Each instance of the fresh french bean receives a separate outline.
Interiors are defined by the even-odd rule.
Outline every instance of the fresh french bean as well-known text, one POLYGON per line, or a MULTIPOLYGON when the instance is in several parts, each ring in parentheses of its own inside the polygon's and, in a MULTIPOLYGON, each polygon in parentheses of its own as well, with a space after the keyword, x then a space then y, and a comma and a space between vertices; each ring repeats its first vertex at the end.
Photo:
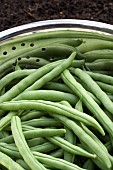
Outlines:
POLYGON ((1 152, 0 153, 0 164, 1 164, 5 167, 10 170, 16 170, 14 169, 21 170, 26 170, 19 165, 19 164, 14 161, 12 160, 14 159, 12 159, 8 156, 5 154, 1 152))
POLYGON ((94 72, 87 71, 86 73, 92 77, 95 81, 100 81, 107 84, 113 85, 113 77, 111 76, 106 75, 98 73, 94 73, 94 72))
POLYGON ((93 126, 103 135, 104 135, 104 131, 98 122, 92 117, 84 113, 78 111, 78 110, 64 106, 61 104, 48 101, 39 100, 37 101, 28 101, 22 100, 24 101, 15 101, 5 102, 0 104, 0 109, 5 110, 27 110, 32 109, 44 111, 51 112, 49 113, 56 114, 64 115, 66 116, 74 119, 83 122, 88 125, 93 126))
POLYGON ((22 125, 27 125, 35 127, 52 127, 50 126, 58 127, 62 127, 62 123, 52 118, 45 118, 47 117, 43 118, 33 119, 28 121, 24 121, 23 120, 22 125))
POLYGON ((56 145, 60 146, 61 148, 70 153, 77 155, 86 156, 84 157, 94 158, 95 160, 96 156, 97 155, 89 153, 86 151, 75 145, 74 145, 60 137, 54 136, 56 137, 47 137, 48 140, 56 145))
POLYGON ((30 91, 26 91, 17 96, 14 100, 44 100, 56 102, 59 102, 63 100, 67 100, 70 104, 75 105, 77 100, 77 98, 74 94, 68 93, 63 92, 54 90, 32 90, 30 91))
POLYGON ((101 49, 103 50, 98 49, 97 50, 89 51, 88 51, 85 53, 84 54, 86 61, 91 62, 92 62, 98 59, 113 59, 113 50, 107 49, 101 49))
POLYGON ((31 110, 33 111, 29 111, 26 115, 22 115, 21 117, 21 121, 27 121, 32 119, 41 118, 39 117, 43 116, 47 114, 41 111, 31 110))
POLYGON ((13 136, 17 147, 24 160, 32 170, 36 170, 37 169, 42 170, 46 170, 46 169, 43 165, 38 162, 31 152, 30 149, 27 144, 25 140, 25 138, 22 131, 21 126, 21 122, 19 117, 15 116, 12 118, 11 127, 13 136))
POLYGON ((93 93, 102 103, 107 110, 111 113, 113 114, 113 104, 112 102, 107 95, 98 85, 87 73, 82 70, 78 68, 74 70, 74 72, 76 76, 78 76, 88 87, 93 93))

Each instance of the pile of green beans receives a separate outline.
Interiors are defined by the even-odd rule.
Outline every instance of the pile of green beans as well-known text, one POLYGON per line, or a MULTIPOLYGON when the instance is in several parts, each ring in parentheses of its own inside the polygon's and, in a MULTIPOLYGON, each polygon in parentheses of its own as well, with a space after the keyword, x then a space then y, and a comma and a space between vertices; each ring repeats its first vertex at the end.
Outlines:
POLYGON ((64 170, 93 170, 97 169, 104 170, 113 170, 113 86, 113 36, 92 32, 68 30, 55 30, 57 31, 39 32, 28 35, 16 37, 0 44, 0 128, 0 170, 16 170, 55 170, 59 169, 64 170))

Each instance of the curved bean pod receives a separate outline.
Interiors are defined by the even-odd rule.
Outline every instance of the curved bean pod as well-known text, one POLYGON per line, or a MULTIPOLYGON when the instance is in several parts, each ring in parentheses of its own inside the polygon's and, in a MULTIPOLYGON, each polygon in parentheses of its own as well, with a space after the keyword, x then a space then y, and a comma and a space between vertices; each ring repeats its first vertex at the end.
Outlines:
POLYGON ((67 100, 70 104, 74 105, 77 101, 78 98, 73 94, 62 92, 54 90, 35 90, 27 91, 26 89, 26 91, 17 96, 14 100, 44 100, 48 101, 59 102, 63 100, 67 100))
MULTIPOLYGON (((23 132, 24 135, 26 140, 33 138, 41 137, 45 137, 59 135, 66 133, 66 130, 64 129, 52 129, 48 128, 44 129, 38 128, 34 129, 36 128, 29 126, 30 127, 29 130, 27 126, 26 130, 27 128, 27 131, 23 132)), ((11 135, 9 136, 8 136, 4 138, 0 139, 0 142, 13 143, 14 141, 13 136, 11 135)))
POLYGON ((34 151, 32 152, 35 157, 36 159, 37 157, 37 161, 38 160, 42 163, 43 163, 52 167, 55 167, 56 169, 56 167, 63 170, 67 169, 70 170, 86 170, 82 168, 81 168, 78 166, 67 161, 63 160, 59 158, 55 158, 51 156, 37 152, 34 151))
POLYGON ((35 127, 47 127, 51 126, 56 127, 57 126, 58 127, 62 127, 62 124, 58 121, 52 118, 40 118, 38 119, 33 119, 28 121, 24 121, 23 120, 22 125, 27 125, 35 127))
POLYGON ((0 153, 0 164, 1 164, 7 168, 7 169, 12 170, 16 170, 14 169, 21 170, 26 170, 19 165, 19 164, 14 161, 8 156, 5 154, 1 152, 0 153))
POLYGON ((32 109, 45 111, 49 112, 53 114, 59 114, 64 115, 68 117, 72 118, 76 120, 78 120, 85 123, 85 124, 93 126, 103 135, 104 135, 104 132, 102 128, 96 120, 92 117, 84 113, 77 111, 76 109, 70 108, 66 106, 64 106, 61 104, 48 101, 39 100, 37 101, 28 101, 22 100, 24 101, 15 101, 5 102, 0 104, 0 109, 3 110, 27 110, 32 109))
POLYGON ((11 125, 12 133, 17 147, 20 153, 25 161, 32 170, 37 170, 35 169, 42 170, 46 170, 46 169, 43 165, 38 162, 31 152, 25 140, 21 127, 21 122, 19 117, 15 116, 12 118, 11 125))
POLYGON ((91 76, 94 80, 104 82, 102 83, 106 83, 112 85, 113 85, 113 77, 111 76, 106 75, 98 73, 90 72, 91 71, 86 71, 87 74, 91 76))
POLYGON ((96 70, 96 71, 100 70, 98 71, 105 71, 103 70, 109 71, 113 71, 113 66, 112 68, 113 64, 113 59, 110 59, 106 61, 104 59, 104 61, 90 62, 86 62, 85 65, 92 71, 96 70))
POLYGON ((85 53, 84 54, 86 61, 91 62, 92 62, 98 59, 113 59, 113 50, 107 49, 103 49, 101 50, 97 50, 89 51, 85 53))
POLYGON ((108 111, 113 114, 113 104, 112 102, 107 95, 98 85, 87 73, 82 70, 78 68, 74 70, 74 72, 76 76, 78 76, 88 87, 93 93, 101 102, 108 111))
POLYGON ((35 71, 37 71, 35 69, 31 69, 29 70, 18 70, 8 74, 0 80, 0 90, 1 90, 9 83, 13 80, 17 78, 20 78, 25 77, 29 75, 35 71))
POLYGON ((77 155, 86 156, 84 157, 94 158, 95 160, 96 156, 95 154, 92 154, 77 146, 72 144, 69 142, 60 137, 54 136, 56 137, 47 137, 48 140, 56 145, 60 146, 61 148, 70 153, 77 155))
POLYGON ((104 92, 113 94, 113 86, 99 81, 96 81, 96 82, 99 86, 104 92))
POLYGON ((25 115, 22 115, 21 118, 22 121, 27 121, 32 119, 41 118, 39 117, 43 116, 47 114, 41 111, 31 110, 33 111, 28 111, 30 112, 25 115))
MULTIPOLYGON (((90 51, 104 49, 111 49, 112 51, 113 47, 113 42, 103 40, 99 39, 94 38, 96 39, 88 39, 88 37, 85 41, 83 38, 83 42, 79 47, 78 45, 77 50, 81 52, 81 53, 85 53, 90 51)), ((85 59, 85 54, 84 57, 85 59)))
POLYGON ((50 156, 57 158, 61 158, 62 157, 64 152, 63 149, 59 149, 55 151, 50 153, 50 156))

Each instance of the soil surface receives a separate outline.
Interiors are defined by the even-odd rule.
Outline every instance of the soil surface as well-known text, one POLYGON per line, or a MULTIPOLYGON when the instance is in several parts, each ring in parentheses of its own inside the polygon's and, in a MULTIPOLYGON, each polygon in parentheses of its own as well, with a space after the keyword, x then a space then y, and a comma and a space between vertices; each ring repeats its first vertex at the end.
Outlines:
POLYGON ((42 20, 55 19, 70 19, 68 18, 77 19, 83 19, 92 20, 113 24, 113 0, 63 0, 0 0, 0 31, 17 26, 24 24, 42 20))

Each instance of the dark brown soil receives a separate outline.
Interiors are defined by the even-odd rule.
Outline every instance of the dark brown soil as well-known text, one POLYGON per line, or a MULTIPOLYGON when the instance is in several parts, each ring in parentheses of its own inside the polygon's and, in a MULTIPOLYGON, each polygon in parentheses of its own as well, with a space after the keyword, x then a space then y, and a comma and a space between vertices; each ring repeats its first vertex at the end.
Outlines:
POLYGON ((113 0, 0 0, 0 31, 13 27, 28 23, 42 20, 53 19, 61 19, 65 18, 82 19, 92 20, 113 24, 113 0))

